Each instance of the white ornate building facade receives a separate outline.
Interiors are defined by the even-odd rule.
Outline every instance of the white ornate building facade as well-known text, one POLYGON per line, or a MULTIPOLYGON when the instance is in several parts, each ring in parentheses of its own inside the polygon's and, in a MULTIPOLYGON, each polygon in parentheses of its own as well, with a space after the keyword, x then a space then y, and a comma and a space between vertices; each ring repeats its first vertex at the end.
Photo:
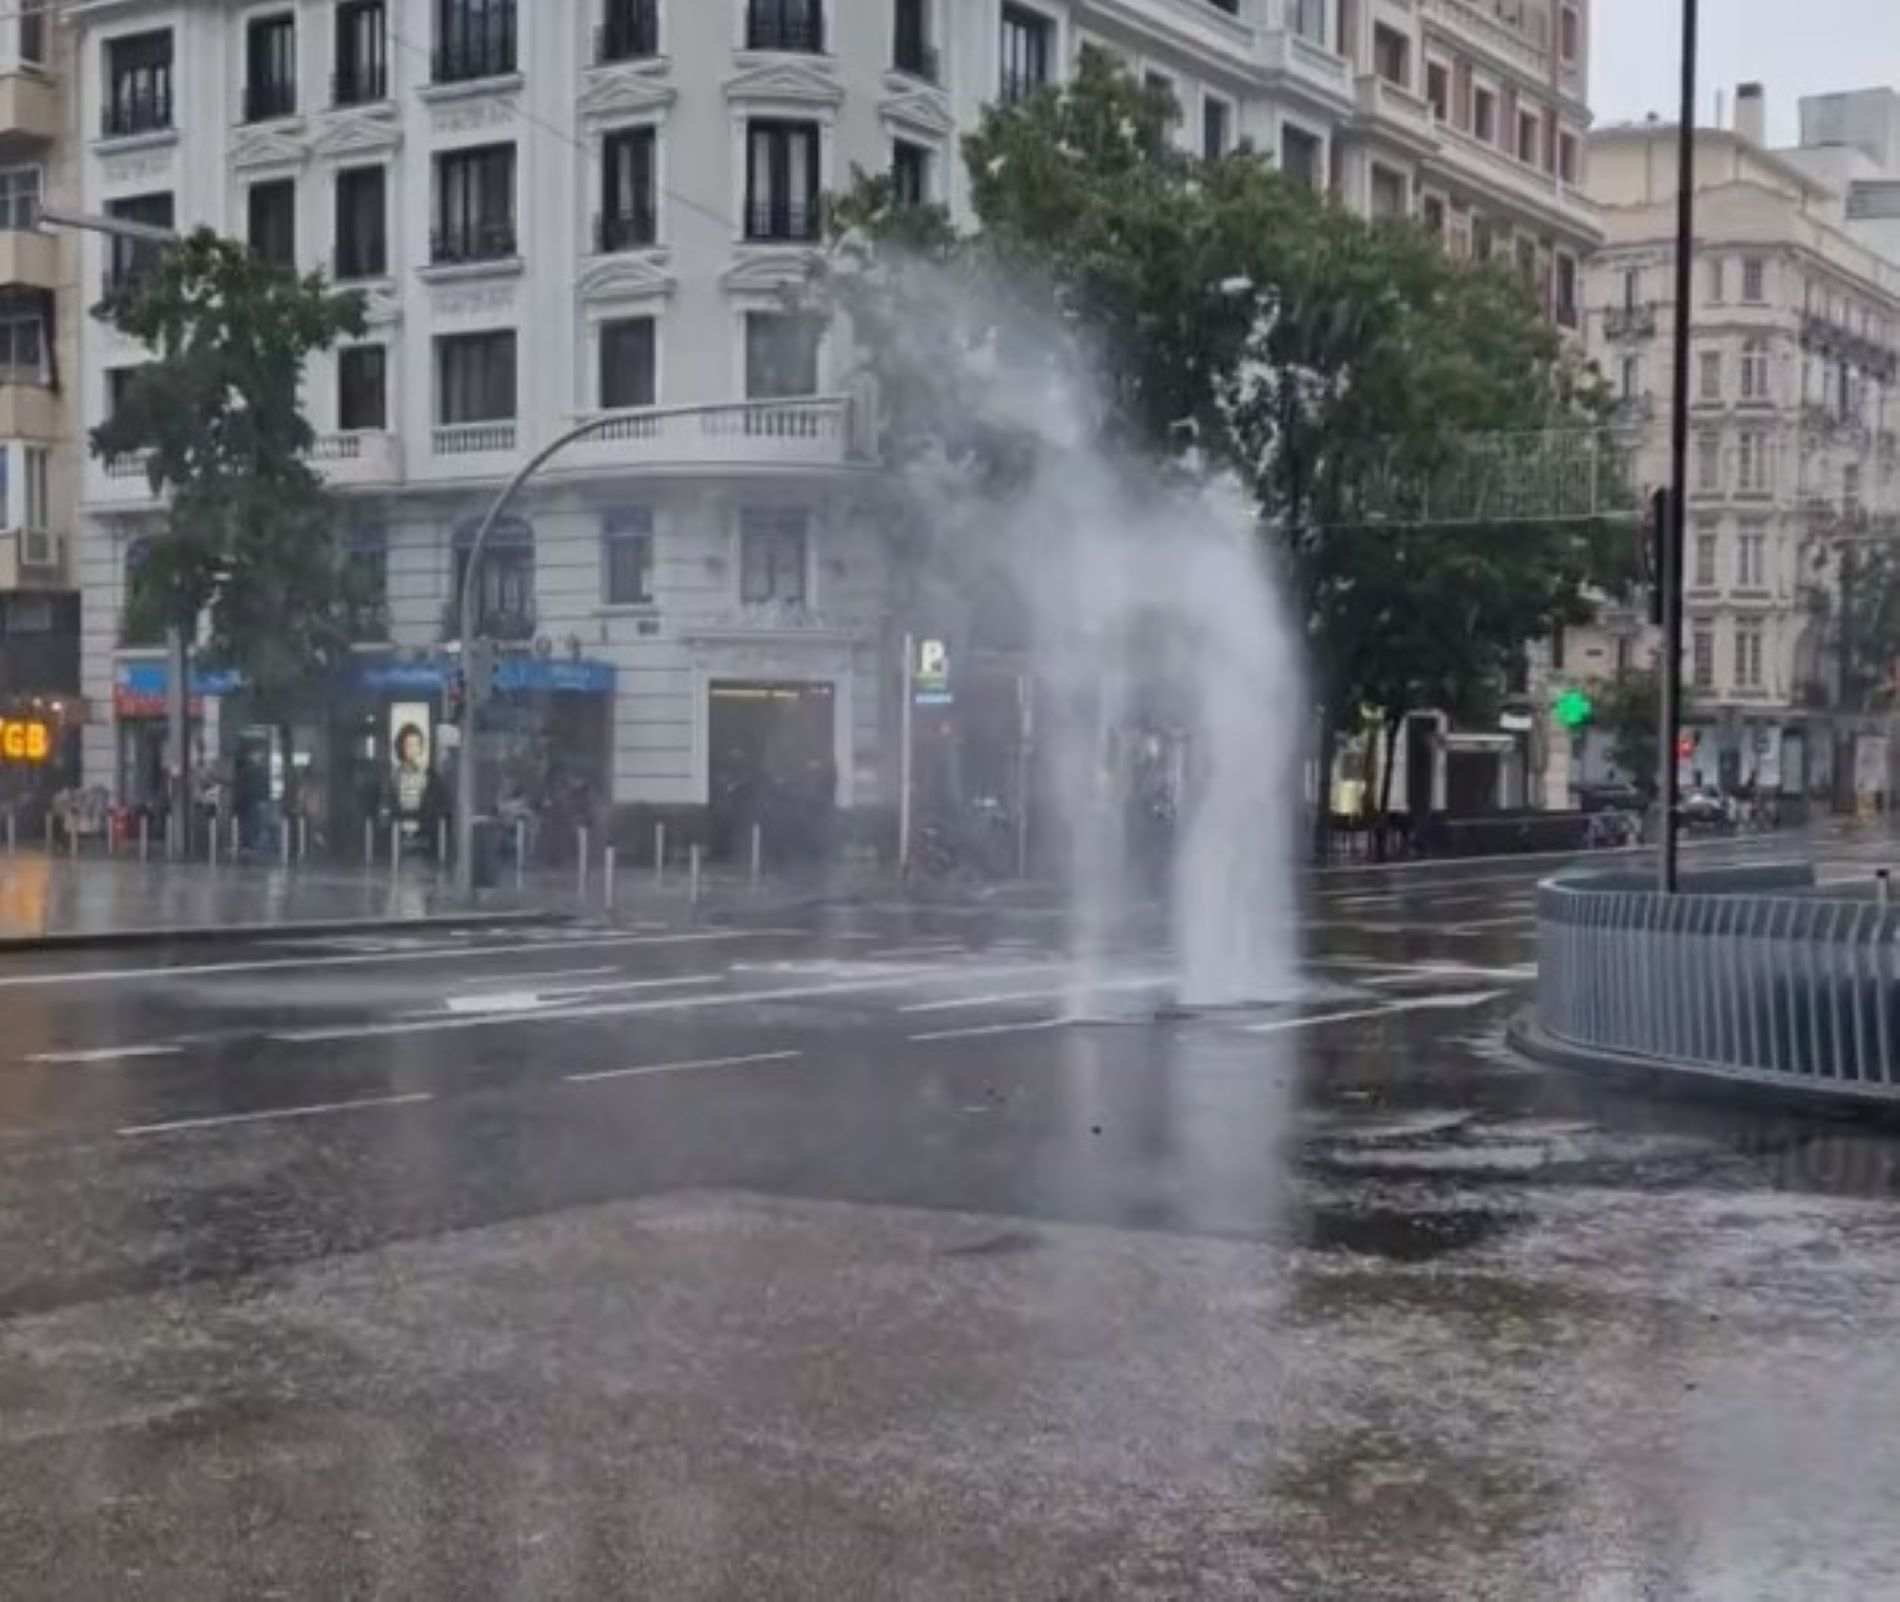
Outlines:
MULTIPOLYGON (((1182 142, 1215 153, 1246 139, 1358 210, 1418 215, 1458 252, 1515 261, 1561 323, 1577 319, 1580 261, 1596 237, 1595 212, 1581 194, 1590 0, 314 0, 75 0, 63 10, 75 67, 84 208, 180 228, 206 225, 365 291, 369 333, 311 367, 308 400, 323 471, 347 498, 357 561, 386 599, 365 624, 364 679, 350 761, 386 763, 392 711, 439 705, 446 614, 472 522, 507 475, 575 421, 612 413, 606 431, 550 462, 517 507, 483 579, 484 630, 519 642, 511 685, 542 706, 535 739, 617 803, 691 807, 758 776, 758 751, 779 738, 844 808, 880 800, 879 738, 894 675, 883 627, 881 540, 866 418, 853 406, 843 339, 786 309, 817 238, 819 197, 859 168, 891 171, 917 197, 963 203, 957 136, 989 103, 1065 77, 1085 43, 1109 49, 1177 95, 1182 142)), ((154 789, 162 757, 160 652, 122 631, 125 578, 156 513, 138 462, 85 464, 79 517, 89 778, 133 799, 154 789)), ((72 383, 85 422, 98 422, 138 352, 91 322, 72 383)), ((130 243, 90 236, 78 274, 89 290, 145 261, 130 243)), ((219 683, 203 683, 203 718, 216 720, 219 683)))

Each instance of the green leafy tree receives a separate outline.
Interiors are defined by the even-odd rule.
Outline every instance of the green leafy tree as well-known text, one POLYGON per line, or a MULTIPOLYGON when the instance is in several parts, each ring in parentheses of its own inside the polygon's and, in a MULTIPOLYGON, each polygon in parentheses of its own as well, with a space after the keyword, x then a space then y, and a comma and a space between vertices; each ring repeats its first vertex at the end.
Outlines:
POLYGON ((91 432, 91 450, 102 459, 142 455, 153 493, 165 499, 164 525, 133 577, 127 623, 144 630, 181 627, 189 634, 208 616, 207 662, 241 672, 259 716, 283 722, 321 697, 348 656, 356 597, 336 540, 334 508, 308 458, 315 438, 300 406, 300 390, 307 358, 365 327, 361 297, 333 291, 319 275, 298 276, 205 229, 165 251, 129 291, 106 300, 98 312, 152 353, 120 395, 111 417, 91 432))

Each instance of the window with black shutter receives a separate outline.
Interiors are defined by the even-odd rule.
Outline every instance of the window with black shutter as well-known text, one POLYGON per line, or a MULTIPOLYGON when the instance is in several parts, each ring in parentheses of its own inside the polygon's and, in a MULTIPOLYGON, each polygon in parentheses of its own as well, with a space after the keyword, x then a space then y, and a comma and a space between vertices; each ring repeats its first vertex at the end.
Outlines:
POLYGON ((295 220, 296 190, 294 179, 281 179, 251 185, 248 196, 248 234, 251 250, 264 260, 281 267, 294 267, 296 260, 295 220))
POLYGON ((515 221, 515 146, 506 144, 447 152, 437 157, 436 227, 432 244, 432 260, 439 264, 508 258, 517 252, 515 221))
POLYGON ((809 514, 804 508, 770 508, 748 507, 741 510, 741 600, 748 604, 804 605, 807 591, 808 537, 809 514))
POLYGON ((286 13, 252 20, 246 28, 247 76, 244 95, 244 120, 253 122, 292 115, 296 109, 295 15, 286 13))
POLYGON ((605 603, 611 606, 641 606, 653 603, 654 521, 651 507, 629 507, 617 509, 607 520, 603 530, 605 603))
POLYGON ((338 358, 339 392, 338 420, 340 429, 347 431, 384 431, 387 427, 387 350, 382 344, 367 344, 341 348, 338 358))
POLYGON ((343 280, 384 276, 388 271, 387 217, 387 174, 383 166, 342 169, 336 178, 336 231, 337 245, 336 276, 343 280))
POLYGON ((339 106, 372 103, 389 97, 387 30, 384 0, 342 0, 335 13, 336 55, 333 88, 333 100, 339 106))
POLYGON ((602 325, 600 333, 600 406, 608 410, 648 407, 656 403, 656 325, 651 316, 610 321, 602 325))
POLYGON ((653 245, 656 237, 655 178, 656 164, 656 137, 653 128, 644 127, 613 132, 604 137, 602 148, 603 193, 597 240, 597 250, 607 253, 653 245))
POLYGON ((102 132, 109 137, 170 128, 173 122, 173 34, 168 29, 110 39, 105 46, 106 76, 102 132))
POLYGON ((813 123, 757 119, 748 124, 748 176, 746 234, 752 240, 815 241, 819 230, 819 128, 813 123))
POLYGON ((516 417, 516 336, 513 329, 438 337, 438 421, 443 425, 506 420, 516 417))

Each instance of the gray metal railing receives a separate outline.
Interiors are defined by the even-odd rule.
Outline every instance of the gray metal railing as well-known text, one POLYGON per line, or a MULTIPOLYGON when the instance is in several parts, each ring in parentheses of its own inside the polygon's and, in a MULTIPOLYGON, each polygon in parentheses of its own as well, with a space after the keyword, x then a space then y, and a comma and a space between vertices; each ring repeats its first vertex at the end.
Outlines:
POLYGON ((1540 1032, 1557 1043, 1671 1067, 1857 1096, 1900 1101, 1900 906, 1814 892, 1811 868, 1775 868, 1708 874, 1688 881, 1685 894, 1665 898, 1633 875, 1584 874, 1549 880, 1539 889, 1539 971, 1536 1012, 1540 1032))

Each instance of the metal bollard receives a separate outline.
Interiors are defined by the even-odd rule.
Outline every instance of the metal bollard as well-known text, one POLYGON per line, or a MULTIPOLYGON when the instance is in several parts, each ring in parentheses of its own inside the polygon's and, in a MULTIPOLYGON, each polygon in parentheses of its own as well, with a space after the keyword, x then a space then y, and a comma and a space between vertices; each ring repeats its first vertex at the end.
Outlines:
POLYGON ((308 854, 308 819, 300 815, 296 820, 296 855, 299 863, 306 861, 308 854))
POLYGON ((289 870, 292 860, 292 836, 293 820, 287 816, 281 818, 280 829, 280 860, 282 868, 289 870))
POLYGON ((209 830, 209 862, 214 869, 219 863, 220 836, 221 830, 217 819, 214 815, 209 830))
POLYGON ((664 822, 657 822, 655 827, 654 870, 654 883, 656 889, 662 888, 664 881, 665 848, 666 844, 666 828, 664 822))
POLYGON ((141 811, 139 819, 139 858, 141 862, 149 861, 150 835, 150 818, 148 813, 141 811))
POLYGON ((1876 894, 1878 904, 1884 907, 1890 904, 1891 888, 1890 872, 1886 869, 1878 869, 1875 874, 1876 882, 1876 894))
POLYGON ((7 814, 6 830, 7 842, 7 850, 10 855, 17 853, 17 814, 10 809, 7 814))
POLYGON ((68 840, 69 857, 75 861, 80 855, 80 829, 69 819, 68 840))
POLYGON ((584 826, 578 826, 577 831, 578 864, 577 869, 577 893, 584 902, 587 893, 589 869, 589 856, 590 842, 588 829, 584 826))
POLYGON ((234 811, 229 818, 230 846, 230 855, 234 863, 240 853, 242 843, 240 815, 234 811))
POLYGON ((392 875, 400 872, 402 852, 402 826, 399 819, 391 823, 391 863, 392 875))
POLYGON ((605 850, 604 857, 603 892, 605 909, 611 915, 614 909, 616 894, 617 849, 610 844, 605 850))
POLYGON ((45 849, 49 857, 55 853, 55 837, 53 812, 49 809, 45 814, 44 823, 45 849))
POLYGON ((524 887, 525 883, 527 839, 527 823, 525 818, 517 818, 515 830, 516 839, 515 862, 515 882, 518 890, 524 887))
POLYGON ((750 883, 755 890, 759 887, 762 877, 762 825, 755 821, 751 827, 750 850, 750 883))
POLYGON ((375 866, 375 819, 366 817, 364 821, 364 864, 366 868, 375 866))
POLYGON ((438 866, 446 868, 449 862, 449 850, 450 846, 449 823, 446 817, 438 820, 437 857, 438 866))
POLYGON ((696 905, 700 898, 701 870, 701 845, 695 841, 689 848, 689 902, 696 905))

